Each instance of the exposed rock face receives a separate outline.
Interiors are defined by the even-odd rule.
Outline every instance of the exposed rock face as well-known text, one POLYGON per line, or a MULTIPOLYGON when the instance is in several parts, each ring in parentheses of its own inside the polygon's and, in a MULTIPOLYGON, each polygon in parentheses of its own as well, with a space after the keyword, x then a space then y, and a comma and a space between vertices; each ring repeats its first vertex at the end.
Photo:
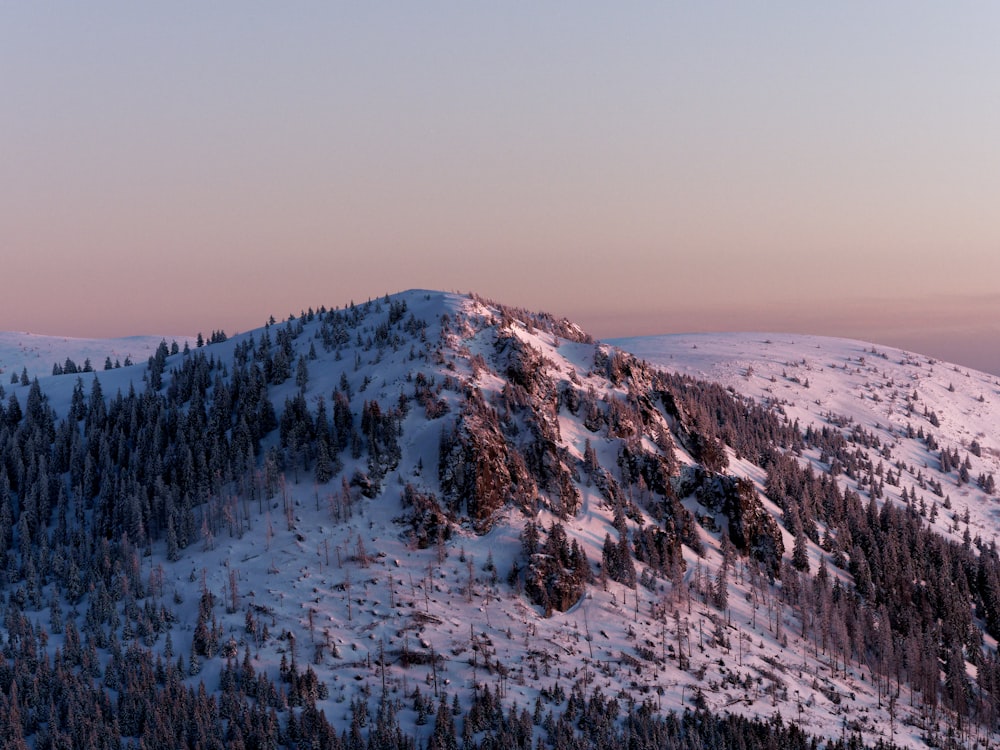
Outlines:
POLYGON ((569 542, 565 529, 560 523, 553 523, 543 544, 538 541, 539 529, 530 521, 522 540, 528 560, 525 572, 525 592, 533 602, 542 606, 546 615, 551 615, 553 611, 566 611, 580 600, 591 577, 589 564, 582 549, 575 540, 569 542))
POLYGON ((775 520, 765 509, 752 483, 746 479, 705 472, 701 467, 695 467, 685 478, 685 488, 695 494, 702 505, 714 513, 721 513, 727 521, 728 535, 734 547, 761 563, 768 576, 777 576, 780 569, 784 546, 780 530, 775 520))
MULTIPOLYGON (((728 463, 718 393, 702 393, 694 382, 671 380, 632 356, 599 344, 592 344, 589 371, 560 357, 538 330, 508 315, 480 316, 452 322, 446 344, 459 351, 471 341, 480 353, 470 355, 472 379, 460 380, 460 412, 442 428, 438 469, 441 504, 413 503, 423 508, 417 527, 440 535, 441 510, 449 523, 464 523, 476 534, 487 534, 510 507, 532 518, 543 509, 566 521, 581 512, 583 476, 598 489, 607 508, 614 509, 621 555, 634 556, 662 574, 673 575, 684 568, 682 544, 703 555, 697 520, 679 499, 694 493, 716 521, 702 520, 714 530, 722 520, 735 548, 759 562, 768 575, 777 577, 784 548, 777 524, 767 513, 750 482, 722 474, 728 463), (588 438, 585 449, 563 438, 562 430, 573 423, 591 433, 604 454, 603 466, 588 438), (679 442, 697 463, 683 470, 674 448, 679 442), (607 459, 617 455, 616 466, 607 459)), ((575 564, 539 544, 524 557, 520 572, 528 598, 554 612, 573 605, 587 576, 575 564)), ((557 548, 562 529, 550 530, 557 548)))
POLYGON ((512 460, 507 444, 496 420, 495 414, 480 402, 470 401, 452 433, 444 432, 441 439, 439 473, 442 494, 448 507, 453 515, 466 515, 477 533, 486 533, 493 525, 494 516, 512 496, 512 480, 508 462, 512 460))
POLYGON ((746 552, 754 559, 760 561, 769 575, 776 576, 779 570, 784 548, 782 537, 776 521, 764 508, 751 482, 745 478, 734 479, 728 476, 725 481, 729 488, 723 510, 729 521, 729 531, 730 539, 737 548, 746 552))
POLYGON ((722 442, 712 434, 707 416, 691 411, 675 394, 668 390, 662 390, 658 394, 670 419, 673 431, 683 446, 691 453, 692 457, 710 471, 719 472, 727 467, 728 461, 722 442))

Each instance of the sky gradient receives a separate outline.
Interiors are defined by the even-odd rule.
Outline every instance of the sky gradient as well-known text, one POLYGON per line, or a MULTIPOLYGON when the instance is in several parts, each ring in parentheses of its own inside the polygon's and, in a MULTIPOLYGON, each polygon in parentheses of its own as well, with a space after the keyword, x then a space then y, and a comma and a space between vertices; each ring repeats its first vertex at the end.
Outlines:
POLYGON ((1000 4, 915 2, 868 3, 532 3, 9 3, 0 7, 0 329, 81 337, 248 329, 310 306, 339 304, 414 287, 463 291, 571 317, 599 337, 710 330, 770 330, 842 335, 901 345, 1000 374, 1000 4))

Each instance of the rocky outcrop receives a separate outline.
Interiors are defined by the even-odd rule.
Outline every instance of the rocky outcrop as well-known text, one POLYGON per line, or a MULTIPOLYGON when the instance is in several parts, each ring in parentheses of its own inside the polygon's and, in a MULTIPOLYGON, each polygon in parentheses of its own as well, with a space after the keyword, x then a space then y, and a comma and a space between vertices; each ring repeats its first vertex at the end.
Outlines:
POLYGON ((711 512, 725 517, 730 540, 736 549, 758 561, 770 577, 778 576, 785 544, 777 523, 764 507, 752 483, 748 479, 707 472, 702 467, 694 467, 685 475, 684 488, 689 495, 692 491, 701 505, 711 512))

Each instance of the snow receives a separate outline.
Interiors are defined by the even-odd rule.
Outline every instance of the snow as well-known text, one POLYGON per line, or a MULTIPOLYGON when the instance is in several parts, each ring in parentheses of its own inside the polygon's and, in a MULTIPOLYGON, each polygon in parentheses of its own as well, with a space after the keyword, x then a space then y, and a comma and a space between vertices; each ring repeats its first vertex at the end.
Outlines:
MULTIPOLYGON (((406 482, 437 491, 437 449, 443 420, 430 420, 413 404, 403 429, 402 458, 378 500, 361 500, 350 519, 339 524, 330 517, 329 497, 340 491, 341 475, 324 487, 290 477, 282 489, 249 512, 248 527, 191 544, 176 563, 167 562, 160 548, 145 564, 165 570, 162 598, 183 600, 186 620, 172 632, 175 653, 188 654, 202 580, 223 602, 236 600, 234 613, 215 607, 227 634, 251 648, 254 667, 276 676, 282 653, 296 647, 300 666, 310 663, 331 691, 321 708, 343 727, 350 721, 349 701, 369 685, 374 705, 381 691, 380 653, 386 653, 386 688, 401 699, 418 685, 425 694, 439 688, 466 699, 474 685, 503 685, 507 700, 529 709, 541 691, 562 678, 586 675, 590 687, 652 701, 664 709, 691 707, 697 690, 711 708, 801 722, 809 731, 833 738, 855 724, 869 741, 891 735, 887 709, 878 707, 867 671, 853 664, 845 672, 798 637, 792 613, 773 607, 775 588, 753 585, 741 561, 730 575, 729 610, 724 613, 660 579, 652 589, 596 584, 576 607, 548 618, 503 583, 520 551, 519 533, 526 519, 512 508, 486 536, 462 528, 444 550, 415 548, 397 521, 402 511, 398 496, 406 482), (258 645, 245 633, 244 614, 249 603, 262 612, 273 639, 258 645), (398 656, 404 649, 441 655, 434 687, 430 665, 403 666, 398 656), (690 666, 681 670, 676 655, 675 614, 689 629, 684 651, 690 666), (482 568, 491 555, 499 581, 482 568), (506 680, 487 662, 511 669, 506 680), (367 551, 367 564, 358 559, 359 542, 367 551), (235 571, 236 593, 229 589, 230 571, 235 571), (292 641, 273 638, 286 631, 295 635, 292 641)), ((906 462, 931 465, 933 459, 919 441, 905 439, 907 425, 926 425, 924 406, 938 414, 940 443, 965 449, 976 438, 983 446, 982 458, 972 456, 973 473, 1000 472, 1000 442, 994 428, 1000 415, 1000 386, 994 377, 889 348, 844 339, 780 334, 702 334, 614 340, 613 344, 659 366, 713 380, 782 411, 801 424, 827 424, 829 412, 876 431, 895 443, 906 462), (907 397, 917 391, 916 412, 907 413, 907 397)), ((467 356, 491 353, 483 325, 498 316, 487 304, 458 295, 416 290, 396 296, 417 319, 427 320, 426 343, 382 352, 351 349, 338 361, 317 345, 318 359, 310 364, 306 399, 328 398, 345 375, 357 397, 391 403, 411 391, 410 376, 417 369, 443 377, 471 377, 467 356), (445 316, 449 321, 440 365, 433 364, 445 316)), ((129 353, 138 366, 83 376, 86 389, 97 376, 106 396, 142 385, 145 362, 162 337, 106 341, 0 334, 0 365, 10 372, 27 366, 62 415, 77 377, 50 375, 53 362, 90 357, 95 366, 129 353)), ((514 334, 540 351, 562 377, 574 376, 603 395, 617 393, 591 374, 594 348, 514 325, 514 334)), ((565 523, 570 538, 579 540, 592 563, 599 561, 605 533, 614 533, 612 512, 596 488, 581 485, 582 512, 565 523)), ((974 534, 995 536, 1000 507, 972 484, 961 487, 948 487, 956 510, 969 509, 974 534)), ((560 418, 561 439, 577 457, 589 438, 605 466, 615 465, 611 445, 573 419, 560 418)), ((686 589, 701 575, 713 576, 721 561, 717 537, 699 528, 707 553, 702 559, 685 546, 686 589)), ((909 747, 925 747, 910 711, 904 688, 892 740, 909 747)), ((214 657, 191 682, 215 686, 225 660, 214 657)), ((761 469, 730 455, 730 471, 762 485, 761 469)), ((484 372, 475 383, 487 398, 502 389, 502 379, 484 372)), ((269 392, 276 409, 298 391, 292 379, 269 392)), ((209 347, 207 351, 227 363, 237 342, 258 331, 209 347)), ((309 348, 316 324, 293 342, 299 355, 309 348)), ((958 535, 943 512, 936 523, 942 534, 958 535)), ((424 741, 432 728, 411 723, 408 730, 424 741)), ((542 509, 535 519, 547 528, 556 518, 542 509)), ((344 454, 344 477, 360 464, 344 454)), ((816 566, 823 551, 811 545, 811 563, 816 566)), ((167 371, 181 362, 178 355, 168 358, 167 371)), ((5 386, 9 392, 24 394, 24 386, 5 386)))
POLYGON ((51 376, 55 364, 62 366, 69 357, 81 369, 88 358, 94 369, 103 369, 106 358, 123 363, 130 357, 135 364, 145 364, 149 356, 154 354, 160 342, 164 340, 169 344, 175 340, 182 349, 186 340, 192 348, 195 344, 194 338, 181 336, 156 336, 148 335, 109 339, 74 338, 0 331, 0 383, 7 384, 12 374, 19 375, 26 368, 29 378, 51 376))
MULTIPOLYGON (((963 529, 954 519, 968 509, 971 535, 995 540, 1000 512, 997 498, 988 496, 975 485, 975 476, 1000 472, 1000 438, 995 429, 1000 411, 1000 383, 995 376, 890 347, 841 338, 767 333, 714 333, 614 339, 610 342, 654 365, 715 382, 782 412, 802 427, 830 425, 833 416, 843 423, 860 426, 876 434, 893 449, 893 462, 901 460, 921 469, 928 478, 938 477, 953 506, 934 521, 935 532, 960 542, 963 529), (932 431, 941 447, 955 448, 972 463, 972 483, 957 485, 954 470, 949 476, 939 473, 939 460, 921 440, 908 437, 908 429, 932 431), (981 458, 969 450, 973 439, 982 446, 981 458), (940 426, 932 426, 926 412, 936 416, 940 426)), ((790 680, 799 696, 810 696, 802 714, 807 727, 822 734, 837 735, 840 730, 838 716, 867 716, 873 729, 885 733, 890 724, 885 708, 880 708, 861 670, 854 669, 848 678, 835 678, 826 665, 805 653, 798 659, 794 635, 789 634, 789 647, 783 650, 765 639, 760 659, 775 658, 786 664, 801 663, 799 678, 790 680), (812 675, 829 680, 841 693, 855 696, 833 709, 811 686, 812 675)), ((895 743, 922 748, 917 714, 909 712, 903 697, 898 700, 895 743)), ((731 461, 730 470, 761 482, 753 466, 731 461)), ((902 488, 886 487, 887 501, 899 502, 902 488)), ((821 551, 810 543, 810 568, 815 571, 821 551)), ((881 461, 877 450, 869 449, 873 462, 881 461)), ((784 530, 786 549, 791 549, 791 539, 784 530)), ((941 500, 927 491, 928 502, 941 500)), ((820 466, 816 455, 805 458, 820 466)), ((842 484, 857 486, 841 476, 842 484)))
MULTIPOLYGON (((655 365, 714 381, 763 403, 775 405, 803 427, 828 425, 831 413, 873 432, 894 446, 894 457, 933 473, 938 467, 938 456, 928 451, 922 441, 907 438, 907 429, 932 431, 941 446, 957 449, 963 460, 968 455, 973 479, 981 474, 1000 474, 1000 437, 995 430, 1000 418, 1000 380, 995 376, 898 349, 834 337, 756 333, 731 333, 658 336, 612 340, 614 344, 655 365), (940 426, 934 427, 924 415, 924 411, 936 414, 940 426), (980 458, 969 451, 974 440, 982 446, 980 458)), ((954 475, 941 481, 956 510, 970 509, 972 533, 991 539, 996 533, 1000 505, 972 484, 956 486, 954 475)), ((938 518, 939 531, 946 533, 946 513, 938 518)))

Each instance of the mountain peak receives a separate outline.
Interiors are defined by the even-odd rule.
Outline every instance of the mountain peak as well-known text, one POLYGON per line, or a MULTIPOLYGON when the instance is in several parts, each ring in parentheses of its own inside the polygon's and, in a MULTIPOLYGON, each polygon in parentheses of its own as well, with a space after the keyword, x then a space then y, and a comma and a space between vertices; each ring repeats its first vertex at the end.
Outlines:
MULTIPOLYGON (((989 701, 1000 620, 1000 562, 991 543, 997 450, 990 436, 996 387, 989 377, 858 342, 752 335, 626 341, 642 358, 592 339, 571 322, 468 295, 411 290, 333 309, 321 308, 182 352, 161 345, 135 367, 42 378, 39 386, 11 386, 0 408, 0 554, 10 587, 8 623, 42 617, 53 629, 35 660, 65 654, 72 671, 138 705, 175 683, 217 694, 242 734, 262 731, 244 720, 265 704, 300 741, 323 732, 377 735, 376 717, 427 743, 449 715, 476 741, 499 737, 503 728, 483 719, 485 694, 505 711, 536 705, 525 736, 551 740, 560 721, 597 744, 580 711, 601 712, 615 740, 664 711, 698 709, 703 723, 734 713, 768 723, 776 712, 829 740, 849 730, 871 743, 886 737, 907 745, 945 742, 947 721, 971 722, 989 701), (430 692, 450 703, 434 726, 426 725, 430 692), (161 687, 141 681, 160 661, 161 687), (81 631, 95 650, 83 657, 81 631)), ((133 714, 120 718, 123 736, 141 737, 144 723, 133 714)), ((33 674, 18 652, 12 675, 33 674)))

